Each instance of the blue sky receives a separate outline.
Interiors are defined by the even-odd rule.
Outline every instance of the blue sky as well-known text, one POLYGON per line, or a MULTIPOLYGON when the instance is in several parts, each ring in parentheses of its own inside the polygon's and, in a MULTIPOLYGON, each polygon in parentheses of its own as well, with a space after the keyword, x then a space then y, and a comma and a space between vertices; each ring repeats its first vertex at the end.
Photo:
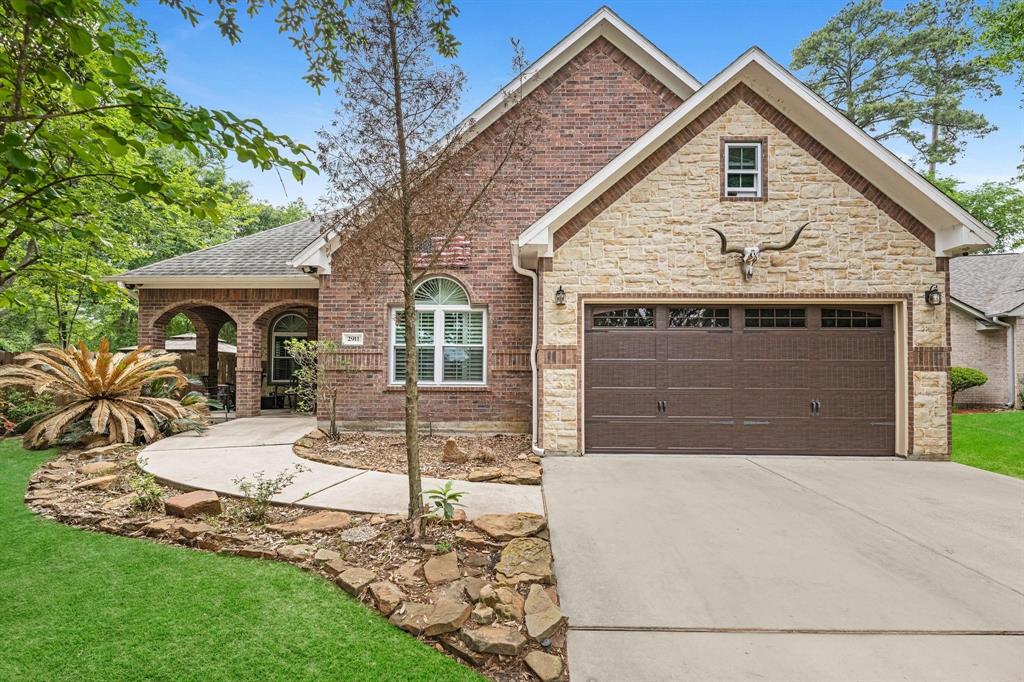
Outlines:
MULTIPOLYGON (((253 21, 243 20, 243 42, 232 47, 220 34, 207 15, 195 29, 176 12, 150 0, 141 0, 135 12, 149 23, 168 59, 167 85, 190 103, 260 118, 273 130, 314 146, 318 129, 328 124, 336 102, 332 92, 317 93, 300 79, 305 72, 305 60, 276 29, 270 11, 253 21)), ((788 64, 792 48, 806 35, 823 25, 844 3, 838 0, 734 0, 730 2, 679 0, 618 0, 609 6, 700 80, 705 82, 751 45, 758 45, 783 64, 788 64)), ((458 2, 461 12, 453 28, 462 45, 457 61, 469 78, 462 106, 467 113, 498 90, 511 76, 509 38, 520 38, 530 61, 538 57, 596 10, 602 3, 592 0, 465 0, 458 2)), ((1024 140, 1024 115, 1019 108, 1021 93, 1010 77, 1001 78, 1002 97, 970 103, 1000 129, 983 139, 970 141, 965 156, 954 166, 942 169, 942 173, 960 177, 969 187, 985 181, 1011 178, 1020 159, 1019 147, 1024 140)), ((246 165, 232 163, 230 176, 251 182, 255 197, 277 204, 301 196, 314 207, 325 185, 322 177, 312 177, 301 185, 285 174, 259 172, 246 165)), ((910 149, 895 143, 892 150, 906 157, 910 149)), ((194 1, 202 10, 209 10, 206 2, 194 1)))

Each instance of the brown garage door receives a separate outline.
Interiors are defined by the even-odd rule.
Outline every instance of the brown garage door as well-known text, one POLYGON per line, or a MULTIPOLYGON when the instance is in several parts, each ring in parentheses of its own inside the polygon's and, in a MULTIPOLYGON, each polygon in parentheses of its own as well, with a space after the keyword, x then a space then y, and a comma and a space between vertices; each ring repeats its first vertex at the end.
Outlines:
POLYGON ((644 305, 587 306, 585 333, 585 448, 586 452, 851 454, 856 455, 893 455, 895 436, 894 340, 892 309, 886 306, 644 305))

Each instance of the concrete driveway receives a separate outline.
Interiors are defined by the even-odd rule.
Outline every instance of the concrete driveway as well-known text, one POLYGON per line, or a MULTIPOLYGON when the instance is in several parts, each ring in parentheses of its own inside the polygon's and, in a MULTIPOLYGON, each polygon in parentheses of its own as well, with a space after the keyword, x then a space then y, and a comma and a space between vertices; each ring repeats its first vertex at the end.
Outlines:
POLYGON ((594 680, 1024 680, 1024 482, 956 464, 871 459, 683 457, 635 455, 545 459, 544 488, 561 598, 569 621, 570 673, 575 682, 594 680))

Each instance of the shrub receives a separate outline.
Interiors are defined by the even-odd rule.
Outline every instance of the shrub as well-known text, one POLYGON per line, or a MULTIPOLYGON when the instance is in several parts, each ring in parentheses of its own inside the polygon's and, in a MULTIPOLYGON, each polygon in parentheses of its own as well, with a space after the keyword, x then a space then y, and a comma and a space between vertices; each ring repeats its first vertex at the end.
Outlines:
MULTIPOLYGON (((285 341, 285 348, 295 364, 294 378, 295 386, 290 390, 296 396, 297 410, 302 413, 316 414, 318 403, 329 403, 330 421, 329 435, 333 438, 337 438, 336 412, 337 387, 329 378, 326 367, 329 356, 337 352, 337 345, 331 340, 322 340, 290 339, 285 341)), ((334 360, 335 369, 345 369, 347 365, 339 360, 334 360)))
POLYGON ((143 389, 157 379, 170 379, 180 386, 186 385, 186 378, 174 364, 179 356, 168 353, 150 353, 145 346, 128 353, 111 353, 107 339, 102 339, 98 352, 92 353, 81 341, 77 348, 62 349, 54 346, 42 346, 14 358, 19 364, 0 367, 0 388, 8 387, 29 388, 37 394, 52 394, 57 405, 25 432, 24 443, 27 448, 41 448, 55 442, 70 425, 88 420, 91 433, 106 436, 102 440, 109 444, 135 442, 137 427, 142 429, 145 441, 158 439, 160 422, 186 417, 185 409, 175 400, 144 395, 143 389))
POLYGON ((453 490, 453 480, 448 480, 443 487, 424 491, 429 501, 434 507, 433 511, 441 514, 442 518, 446 521, 452 521, 454 515, 455 507, 465 507, 460 502, 461 498, 467 493, 453 490))
POLYGON ((143 462, 139 462, 139 472, 128 479, 129 486, 136 495, 136 499, 133 504, 139 509, 148 510, 156 509, 161 506, 163 499, 163 489, 158 485, 154 476, 142 470, 143 462))
POLYGON ((244 477, 234 479, 233 483, 238 486, 243 497, 235 512, 240 518, 251 522, 262 523, 265 519, 271 503, 271 499, 293 483, 295 478, 298 474, 309 470, 301 465, 296 464, 291 471, 286 470, 271 478, 266 478, 264 472, 260 471, 250 478, 244 477))
POLYGON ((988 380, 987 375, 977 369, 965 367, 952 367, 950 376, 952 392, 955 399, 956 394, 967 389, 985 384, 988 380))
POLYGON ((45 394, 36 395, 29 391, 22 391, 15 388, 9 388, 0 392, 0 419, 5 419, 12 424, 11 430, 20 431, 30 426, 32 421, 53 410, 55 406, 52 396, 45 394))

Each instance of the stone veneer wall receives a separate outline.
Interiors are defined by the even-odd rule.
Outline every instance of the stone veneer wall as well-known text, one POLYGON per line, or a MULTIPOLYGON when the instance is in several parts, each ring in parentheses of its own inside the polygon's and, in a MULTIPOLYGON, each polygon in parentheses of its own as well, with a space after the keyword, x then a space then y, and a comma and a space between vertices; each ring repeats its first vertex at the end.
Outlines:
MULTIPOLYGON (((541 337, 543 448, 553 452, 580 452, 581 446, 580 376, 581 310, 585 297, 644 295, 649 297, 740 296, 871 296, 909 300, 908 414, 906 435, 913 458, 948 458, 948 351, 946 305, 926 306, 922 294, 930 284, 947 293, 946 259, 937 259, 928 245, 892 217, 899 209, 881 210, 882 195, 873 189, 873 202, 852 187, 849 169, 844 171, 831 159, 831 167, 797 142, 803 132, 789 124, 788 136, 756 110, 766 111, 764 102, 740 85, 731 104, 666 159, 561 244, 543 268, 543 324, 541 337), (721 137, 758 136, 767 137, 767 201, 720 201, 721 137), (705 227, 722 228, 733 245, 781 241, 807 220, 811 223, 794 250, 762 254, 752 282, 743 282, 736 255, 721 256, 719 238, 705 227), (554 293, 561 285, 568 294, 566 306, 554 306, 554 293)), ((771 120, 785 119, 775 111, 771 120)))

